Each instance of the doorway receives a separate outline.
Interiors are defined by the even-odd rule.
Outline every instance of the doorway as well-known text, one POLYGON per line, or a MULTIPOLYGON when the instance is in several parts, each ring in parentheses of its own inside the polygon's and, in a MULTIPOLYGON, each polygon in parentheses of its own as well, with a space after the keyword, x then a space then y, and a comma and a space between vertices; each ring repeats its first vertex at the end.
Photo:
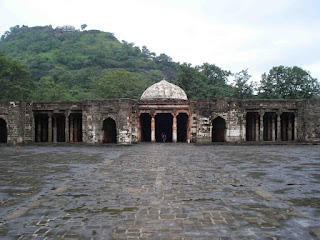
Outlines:
POLYGON ((212 125, 212 142, 225 142, 225 135, 226 127, 226 123, 224 119, 220 117, 218 117, 214 119, 212 125))
POLYGON ((166 136, 166 142, 172 142, 172 132, 173 116, 169 113, 158 113, 155 118, 155 125, 156 135, 155 133, 156 141, 158 142, 163 142, 161 134, 165 134, 166 136))
POLYGON ((116 123, 113 119, 109 118, 108 118, 103 121, 103 125, 104 137, 103 142, 106 143, 117 143, 117 136, 116 123))

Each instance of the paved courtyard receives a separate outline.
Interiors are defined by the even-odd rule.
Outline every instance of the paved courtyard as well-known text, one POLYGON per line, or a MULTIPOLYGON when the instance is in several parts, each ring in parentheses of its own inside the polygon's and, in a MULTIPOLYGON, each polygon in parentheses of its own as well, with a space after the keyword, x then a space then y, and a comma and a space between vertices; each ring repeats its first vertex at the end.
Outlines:
POLYGON ((0 146, 0 239, 236 239, 320 239, 320 145, 218 145, 198 146, 191 144, 158 144, 140 144, 129 146, 102 145, 98 146, 77 145, 59 146, 28 146, 14 147, 0 146))

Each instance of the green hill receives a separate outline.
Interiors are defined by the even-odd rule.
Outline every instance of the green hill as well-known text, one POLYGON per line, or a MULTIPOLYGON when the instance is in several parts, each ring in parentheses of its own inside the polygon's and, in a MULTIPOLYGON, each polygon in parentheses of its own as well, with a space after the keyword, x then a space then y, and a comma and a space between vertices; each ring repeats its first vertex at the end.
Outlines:
MULTIPOLYGON (((29 69, 33 81, 48 87, 60 84, 60 88, 68 90, 69 95, 65 98, 78 99, 92 97, 100 97, 91 95, 93 90, 95 81, 111 71, 120 72, 130 72, 129 77, 136 78, 142 91, 149 85, 160 80, 164 77, 170 81, 173 81, 178 68, 179 64, 172 61, 171 58, 164 54, 157 56, 148 50, 145 46, 141 49, 133 44, 125 41, 120 42, 112 33, 95 30, 85 31, 74 30, 70 31, 65 31, 58 28, 54 29, 50 26, 38 27, 17 26, 12 28, 2 36, 0 43, 0 50, 6 57, 9 61, 16 61, 24 65, 29 69)), ((130 97, 139 97, 135 95, 130 97)))

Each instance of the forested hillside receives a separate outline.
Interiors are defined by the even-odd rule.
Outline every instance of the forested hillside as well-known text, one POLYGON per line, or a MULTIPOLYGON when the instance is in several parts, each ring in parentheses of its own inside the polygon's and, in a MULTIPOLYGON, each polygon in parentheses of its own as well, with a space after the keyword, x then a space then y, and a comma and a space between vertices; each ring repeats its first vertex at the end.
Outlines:
POLYGON ((192 67, 190 63, 174 63, 171 58, 165 54, 157 55, 144 46, 140 49, 132 43, 117 40, 113 34, 96 30, 64 30, 60 28, 55 29, 50 26, 38 27, 14 26, 1 37, 0 46, 0 82, 1 86, 0 93, 0 99, 14 99, 21 100, 25 99, 54 101, 55 100, 74 100, 121 97, 139 98, 144 90, 152 84, 164 78, 182 87, 186 92, 189 98, 252 98, 256 97, 273 98, 310 98, 319 96, 319 86, 317 81, 307 72, 297 67, 291 68, 280 66, 272 69, 262 77, 261 83, 257 88, 249 83, 250 77, 247 70, 236 73, 222 69, 213 64, 205 63, 201 66, 192 67), (229 83, 232 77, 233 82, 229 83))

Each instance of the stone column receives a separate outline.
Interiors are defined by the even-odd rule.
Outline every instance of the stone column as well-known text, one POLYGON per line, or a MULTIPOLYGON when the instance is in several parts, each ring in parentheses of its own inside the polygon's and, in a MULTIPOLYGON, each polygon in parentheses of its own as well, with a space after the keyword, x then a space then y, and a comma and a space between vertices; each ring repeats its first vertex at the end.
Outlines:
POLYGON ((259 137, 260 141, 263 141, 263 120, 264 112, 260 112, 260 139, 259 137))
POLYGON ((294 136, 293 137, 294 141, 297 141, 298 140, 297 129, 297 125, 298 127, 297 122, 297 118, 295 114, 294 115, 294 136))
POLYGON ((278 113, 277 118, 277 141, 281 141, 281 120, 280 113, 278 113))
POLYGON ((57 117, 55 116, 53 116, 53 142, 56 143, 57 141, 57 117))
POLYGON ((73 138, 74 124, 74 119, 71 115, 69 118, 70 123, 70 127, 69 132, 70 132, 69 136, 70 142, 73 142, 73 138))
POLYGON ((156 138, 155 140, 155 118, 153 115, 151 118, 151 142, 155 142, 156 138))
POLYGON ((259 141, 259 116, 257 113, 255 116, 255 127, 256 125, 255 134, 255 141, 259 141))
POLYGON ((66 111, 65 114, 65 142, 69 142, 69 112, 66 111))
POLYGON ((292 137, 292 126, 293 128, 292 124, 293 126, 292 122, 292 118, 291 113, 288 119, 288 141, 292 141, 293 140, 292 137))
POLYGON ((48 142, 52 142, 52 113, 49 113, 48 116, 48 142))
POLYGON ((173 115, 173 119, 172 130, 172 140, 175 144, 177 141, 177 116, 175 115, 173 115))
POLYGON ((271 128, 272 134, 272 139, 270 140, 275 141, 276 132, 275 131, 275 116, 276 115, 272 114, 272 130, 271 128))

